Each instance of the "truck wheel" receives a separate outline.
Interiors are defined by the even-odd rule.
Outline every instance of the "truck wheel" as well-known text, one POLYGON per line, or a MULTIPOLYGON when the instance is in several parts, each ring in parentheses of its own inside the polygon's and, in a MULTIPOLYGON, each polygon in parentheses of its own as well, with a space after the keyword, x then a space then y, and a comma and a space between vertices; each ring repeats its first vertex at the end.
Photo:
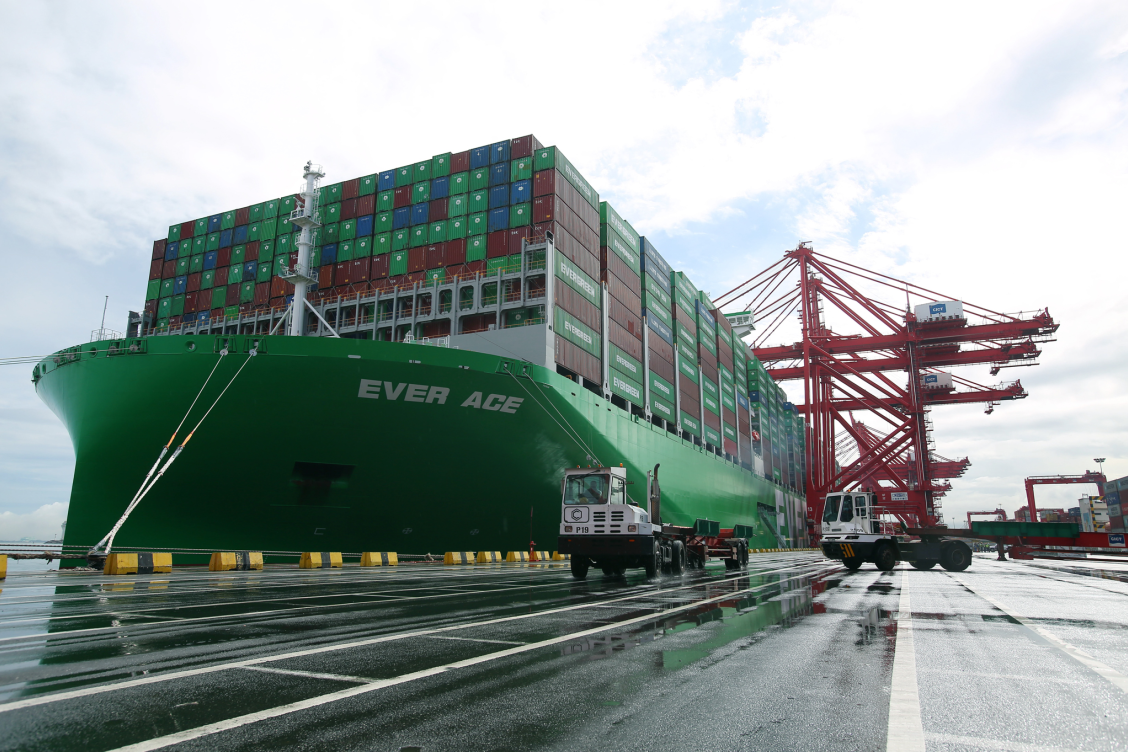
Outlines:
POLYGON ((749 546, 747 540, 741 540, 740 564, 741 568, 746 568, 749 561, 749 546))
POLYGON ((734 559, 725 559, 724 562, 726 570, 730 571, 738 569, 740 565, 739 562, 739 558, 734 559))
POLYGON ((879 546, 874 555, 874 561, 878 569, 886 572, 891 571, 895 568, 897 561, 897 553, 891 544, 886 543, 879 546))
POLYGON ((911 562, 911 566, 917 569, 922 571, 932 569, 936 565, 937 561, 915 561, 911 562))
POLYGON ((945 570, 957 572, 965 570, 970 565, 972 557, 970 548, 966 544, 961 541, 953 541, 941 549, 941 564, 945 570))
POLYGON ((662 565, 662 558, 661 549, 656 547, 654 555, 648 558, 644 564, 647 579, 653 579, 657 577, 662 565))
POLYGON ((573 555, 571 562, 571 571, 575 579, 580 580, 585 580, 589 569, 589 560, 585 557, 573 555))
POLYGON ((849 557, 843 559, 843 563, 848 570, 855 571, 861 567, 863 560, 858 557, 849 557))
POLYGON ((671 561, 670 568, 671 574, 677 575, 681 575, 687 567, 687 561, 686 550, 683 542, 679 540, 674 540, 671 546, 671 561))

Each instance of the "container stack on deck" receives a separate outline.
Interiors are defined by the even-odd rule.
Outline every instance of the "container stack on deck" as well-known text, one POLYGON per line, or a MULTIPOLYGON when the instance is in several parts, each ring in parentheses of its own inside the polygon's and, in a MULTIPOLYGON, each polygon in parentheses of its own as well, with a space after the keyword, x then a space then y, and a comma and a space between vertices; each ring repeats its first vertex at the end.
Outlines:
MULTIPOLYGON (((560 150, 529 135, 459 152, 445 152, 415 163, 321 187, 318 199, 320 222, 309 262, 317 277, 308 294, 313 303, 369 298, 364 319, 375 324, 360 336, 393 339, 435 337, 547 323, 557 369, 636 416, 645 417, 783 485, 801 488, 804 431, 801 418, 713 304, 684 273, 673 270, 654 245, 596 192, 560 150), (435 312, 414 325, 380 326, 423 307, 418 292, 443 285, 435 312), (529 276, 530 269, 544 269, 544 252, 527 251, 525 242, 541 242, 551 233, 555 253, 551 271, 529 276), (523 307, 499 308, 500 313, 481 313, 483 305, 524 300, 523 307), (476 303, 474 288, 457 285, 458 280, 484 280, 476 303), (552 274, 552 297, 548 301, 545 273, 552 274)), ((173 332, 286 308, 294 289, 279 273, 297 262, 297 232, 288 219, 299 199, 290 195, 171 226, 167 237, 154 243, 146 307, 152 333, 173 332)))

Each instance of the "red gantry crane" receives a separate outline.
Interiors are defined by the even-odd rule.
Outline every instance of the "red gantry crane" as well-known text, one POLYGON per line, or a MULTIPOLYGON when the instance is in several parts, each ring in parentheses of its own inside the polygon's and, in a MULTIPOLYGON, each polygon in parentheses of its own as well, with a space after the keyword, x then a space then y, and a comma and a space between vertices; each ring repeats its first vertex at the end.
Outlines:
POLYGON ((1029 521, 1039 521, 1035 502, 1034 485, 1084 484, 1091 483, 1096 484, 1099 496, 1103 496, 1106 478, 1103 473, 1086 470, 1083 475, 1060 475, 1032 476, 1025 479, 1025 486, 1029 521))
POLYGON ((958 476, 970 463, 950 460, 937 455, 930 437, 930 408, 944 404, 985 403, 989 414, 997 403, 1026 397, 1020 381, 987 387, 940 370, 960 366, 988 364, 994 376, 1003 368, 1035 364, 1042 345, 1059 327, 1046 310, 1030 314, 1001 314, 816 252, 804 242, 766 270, 719 297, 717 307, 742 303, 758 323, 752 350, 775 381, 802 380, 804 403, 796 408, 805 416, 807 518, 811 539, 816 541, 826 493, 851 488, 873 489, 884 508, 910 527, 935 526, 939 516, 938 496, 950 487, 937 481, 958 476), (788 345, 767 345, 780 326, 796 313, 801 323, 800 339, 788 345), (860 291, 886 289, 906 301, 900 306, 882 302, 860 291), (847 333, 831 329, 826 311, 853 331, 847 333), (843 446, 836 440, 839 430, 844 434, 843 446), (855 418, 866 414, 866 424, 855 418))

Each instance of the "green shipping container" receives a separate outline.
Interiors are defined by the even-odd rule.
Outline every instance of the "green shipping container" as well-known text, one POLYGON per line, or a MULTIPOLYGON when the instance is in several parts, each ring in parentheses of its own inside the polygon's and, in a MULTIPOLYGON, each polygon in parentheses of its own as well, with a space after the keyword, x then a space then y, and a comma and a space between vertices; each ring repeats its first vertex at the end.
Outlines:
POLYGON ((324 244, 330 244, 338 242, 340 238, 340 227, 339 223, 335 223, 331 224, 327 224, 321 228, 321 236, 324 244))
POLYGON ((534 159, 532 156, 512 160, 510 166, 510 182, 532 178, 534 173, 534 159))
POLYGON ((337 203, 322 205, 319 209, 319 219, 323 225, 334 223, 340 221, 341 209, 341 204, 337 203))
POLYGON ((509 226, 512 228, 531 225, 531 203, 521 203, 510 206, 510 211, 509 226))
POLYGON ((175 316, 182 315, 184 312, 185 295, 177 295, 171 298, 171 304, 170 315, 175 316))
POLYGON ((554 308, 554 330, 556 334, 563 337, 595 357, 601 357, 601 337, 584 324, 558 306, 554 308))
POLYGON ((415 164, 413 168, 413 175, 412 179, 413 183, 418 183, 422 181, 429 181, 432 177, 430 160, 426 160, 415 164))
POLYGON ((356 219, 347 219, 349 220, 344 220, 339 223, 339 238, 341 241, 354 239, 356 236, 356 219))
POLYGON ((434 178, 446 176, 450 175, 451 153, 448 152, 434 156, 431 161, 431 177, 434 178))
MULTIPOLYGON (((190 258, 178 258, 176 262, 176 268, 175 270, 176 276, 182 276, 189 273, 190 263, 191 263, 190 258)), ((202 267, 202 261, 201 263, 201 269, 202 267)))
POLYGON ((672 384, 653 372, 648 372, 650 390, 652 394, 656 395, 673 405, 676 399, 674 384, 672 384))
POLYGON ((643 364, 613 344, 609 344, 609 365, 633 380, 641 382, 643 375, 643 364))
POLYGON ((375 194, 378 183, 378 175, 374 174, 373 175, 365 176, 359 179, 359 186, 358 195, 362 196, 375 194))
POLYGON ((417 225, 411 228, 410 237, 410 246, 413 248, 427 245, 429 241, 429 225, 417 225))
POLYGON ((457 195, 448 197, 448 217, 465 216, 468 214, 468 209, 469 203, 468 196, 464 195, 457 195))
POLYGON ((449 188, 449 193, 452 195, 469 193, 470 187, 470 178, 468 172, 460 172, 451 176, 449 188))
POLYGON ((169 242, 176 242, 180 240, 181 228, 180 224, 173 224, 175 225, 170 225, 167 240, 169 242))
POLYGON ((274 239, 277 235, 277 219, 268 218, 263 220, 261 223, 259 234, 261 240, 269 240, 274 239))
POLYGON ((228 306, 224 307, 224 312, 225 316, 233 318, 238 316, 238 305, 228 306))
POLYGON ((351 261, 354 257, 353 253, 354 245, 352 242, 343 241, 338 244, 336 258, 338 262, 351 261))
POLYGON ((700 376, 697 368, 695 358, 692 362, 683 358, 678 358, 678 369, 682 377, 687 379, 696 385, 699 383, 700 376))
POLYGON ((258 258, 259 261, 267 261, 273 258, 274 253, 275 243, 273 240, 266 240, 260 243, 258 258))
POLYGON ((488 224, 486 212, 478 212, 480 213, 471 214, 468 219, 468 235, 473 236, 487 233, 488 224))
POLYGON ((395 175, 395 187, 410 186, 413 182, 414 166, 412 165, 397 168, 395 175))
POLYGON ((158 279, 153 279, 148 282, 146 296, 146 301, 159 299, 160 295, 161 285, 162 280, 158 279))
POLYGON ((467 241, 467 247, 466 258, 467 262, 485 260, 487 252, 487 236, 483 234, 479 235, 470 236, 467 241))
POLYGON ((487 212, 489 207, 489 202, 488 191, 484 190, 474 190, 469 194, 468 201, 468 213, 473 214, 483 212, 487 212))
MULTIPOLYGON (((287 219, 297 206, 297 199, 295 195, 288 195, 280 198, 278 205, 278 219, 287 219)), ((333 186, 338 189, 338 197, 339 195, 339 183, 338 186, 333 186)), ((333 200, 339 202, 339 198, 333 200)))
POLYGON ((263 218, 264 220, 277 217, 279 208, 279 199, 263 202, 263 218))
POLYGON ((721 446, 721 437, 719 433, 708 426, 703 426, 703 432, 704 430, 703 438, 706 442, 715 446, 721 446))
POLYGON ((195 221, 193 237, 199 237, 207 234, 208 224, 208 218, 203 218, 195 221))
POLYGON ((376 203, 376 212, 386 212, 391 213, 394 209, 394 190, 386 190, 378 193, 376 203))
POLYGON ((670 294, 663 289, 657 281, 652 278, 649 274, 643 275, 643 279, 645 294, 648 297, 653 296, 655 304, 659 304, 667 311, 672 313, 673 300, 670 294))
POLYGON ((392 240, 391 233, 381 233, 373 237, 373 255, 381 255, 389 253, 392 249, 391 244, 392 240))
POLYGON ((240 303, 252 303, 254 298, 255 282, 253 280, 248 282, 243 282, 240 287, 240 303))
POLYGON ((641 383, 628 377, 614 368, 608 368, 609 385, 611 392, 638 406, 643 406, 643 391, 641 383))
POLYGON ((167 326, 167 319, 171 314, 172 300, 170 297, 159 300, 157 308, 157 316, 164 320, 167 326))
POLYGON ((229 268, 228 279, 228 284, 234 284, 242 282, 243 267, 240 265, 236 265, 229 268))
POLYGON ((200 286, 202 290, 212 289, 214 285, 215 270, 206 270, 201 273, 201 282, 200 286))
POLYGON ((206 236, 206 243, 205 247, 206 251, 217 251, 220 246, 220 233, 212 233, 206 236))
POLYGON ((609 231, 617 232, 637 254, 640 244, 640 238, 612 207, 609 202, 604 201, 599 204, 601 230, 601 245, 609 245, 605 239, 609 231))
MULTIPOLYGON (((203 271, 204 256, 203 254, 199 254, 190 257, 188 265, 188 269, 187 273, 195 273, 203 271)), ((179 259, 178 261, 178 272, 179 270, 179 259)))
POLYGON ((695 417, 684 411, 680 412, 682 429, 696 436, 701 437, 701 424, 699 418, 695 417))
POLYGON ((465 217, 456 217, 447 220, 447 240, 453 240, 467 237, 468 221, 465 217))
POLYGON ((429 285, 442 284, 445 280, 445 268, 439 268, 426 271, 425 276, 425 284, 429 285))
POLYGON ((226 287, 224 286, 218 286, 213 288, 211 305, 212 309, 221 309, 225 307, 226 287))
POLYGON ((264 218, 264 204, 260 203, 250 207, 249 214, 249 223, 258 223, 264 218))
POLYGON ((393 231, 393 216, 392 212, 381 212, 375 215, 374 224, 374 234, 389 233, 393 231))
MULTIPOLYGON (((406 228, 402 228, 391 233, 392 241, 392 251, 397 251, 407 249, 410 244, 410 231, 406 228)), ((389 273, 394 275, 394 272, 389 273)))
POLYGON ((429 238, 429 243, 434 244, 445 242, 447 239, 447 222, 444 220, 434 222, 430 223, 429 238))
POLYGON ((364 258, 372 255, 373 247, 373 238, 370 236, 366 236, 356 240, 355 244, 354 257, 357 258, 364 258))
POLYGON ((470 191, 488 189, 489 185, 489 168, 478 168, 469 172, 470 180, 469 187, 470 191))
POLYGON ((408 256, 407 250, 396 250, 391 253, 389 264, 389 275, 394 276, 403 275, 407 274, 408 256))
POLYGON ((230 262, 232 265, 245 263, 245 245, 237 245, 232 248, 232 252, 230 262))
POLYGON ((667 326, 672 328, 674 324, 672 316, 670 312, 656 300, 644 290, 642 297, 642 305, 648 312, 666 324, 667 326))
POLYGON ((659 397, 651 391, 650 398, 650 405, 652 413, 656 416, 670 422, 675 422, 675 404, 659 397))
POLYGON ((221 230, 228 229, 233 229, 235 226, 235 220, 236 212, 233 210, 222 213, 221 217, 221 230))
POLYGON ((416 204, 428 202, 430 199, 430 181, 422 181, 414 184, 412 192, 412 203, 416 204))
POLYGON ((266 262, 260 260, 256 274, 256 282, 261 283, 266 282, 270 282, 272 275, 272 263, 266 262))

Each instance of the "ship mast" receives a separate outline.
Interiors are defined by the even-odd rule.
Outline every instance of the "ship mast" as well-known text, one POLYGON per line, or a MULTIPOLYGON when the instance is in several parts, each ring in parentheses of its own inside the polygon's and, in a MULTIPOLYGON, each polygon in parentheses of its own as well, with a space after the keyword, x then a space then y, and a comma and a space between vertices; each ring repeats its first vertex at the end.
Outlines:
POLYGON ((299 337, 303 334, 305 315, 307 286, 315 280, 309 263, 314 231, 321 226, 317 209, 319 191, 318 182, 324 175, 321 166, 307 162, 304 169, 305 186, 300 194, 299 206, 293 210, 290 217, 291 223, 301 228, 298 244, 298 258, 292 269, 283 269, 279 275, 296 285, 291 306, 290 335, 299 337))

